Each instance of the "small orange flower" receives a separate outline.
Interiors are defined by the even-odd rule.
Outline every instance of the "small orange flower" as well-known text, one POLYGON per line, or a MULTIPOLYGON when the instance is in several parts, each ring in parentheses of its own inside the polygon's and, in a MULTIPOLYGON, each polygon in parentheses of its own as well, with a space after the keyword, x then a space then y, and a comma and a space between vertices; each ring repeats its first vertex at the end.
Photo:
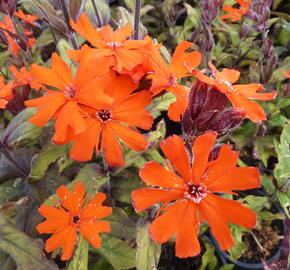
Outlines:
POLYGON ((162 57, 156 49, 152 57, 152 64, 153 74, 148 77, 152 79, 152 86, 150 90, 154 96, 158 94, 163 90, 171 92, 176 96, 176 102, 171 104, 168 110, 168 115, 171 120, 179 122, 184 113, 188 102, 188 94, 184 87, 176 82, 177 80, 190 75, 188 68, 190 71, 195 68, 200 64, 201 58, 201 54, 196 51, 188 53, 184 52, 188 49, 194 44, 183 40, 176 48, 169 66, 166 65, 162 57))
POLYGON ((224 69, 220 72, 210 63, 209 65, 212 71, 212 77, 208 77, 198 70, 194 70, 192 73, 198 80, 202 81, 215 88, 228 97, 232 104, 236 108, 243 108, 245 111, 245 117, 246 117, 255 122, 259 122, 267 119, 267 118, 263 109, 259 104, 250 100, 251 99, 266 101, 272 100, 277 96, 277 92, 265 93, 257 93, 264 90, 263 86, 259 84, 237 85, 231 85, 238 80, 240 76, 240 72, 236 70, 232 69, 224 69))
POLYGON ((38 17, 34 15, 26 14, 21 10, 17 11, 15 11, 14 15, 21 19, 25 22, 34 26, 36 26, 38 25, 34 22, 37 21, 39 18, 38 17))
POLYGON ((113 31, 110 26, 103 27, 99 30, 95 30, 86 14, 82 14, 76 23, 72 21, 70 23, 72 28, 81 35, 85 39, 91 43, 91 45, 97 48, 96 53, 100 56, 112 57, 115 61, 116 70, 119 72, 124 68, 131 71, 134 67, 143 62, 146 55, 146 50, 141 50, 152 41, 150 39, 138 40, 127 40, 132 34, 132 28, 129 23, 124 27, 120 29, 113 31))
POLYGON ((228 13, 229 14, 226 14, 219 17, 224 20, 225 23, 235 22, 241 19, 242 17, 243 16, 248 13, 250 4, 251 4, 251 0, 235 0, 240 6, 238 9, 231 6, 227 4, 222 7, 223 10, 228 13))
POLYGON ((151 127, 153 120, 152 116, 144 108, 151 103, 151 94, 147 91, 142 91, 131 94, 137 87, 132 81, 128 75, 119 75, 117 78, 113 79, 111 83, 107 86, 101 79, 98 88, 101 89, 112 98, 111 102, 105 106, 99 106, 92 101, 89 95, 86 100, 82 99, 86 104, 90 104, 90 109, 83 107, 86 112, 85 118, 87 127, 86 131, 74 137, 74 143, 70 155, 73 160, 84 161, 91 159, 95 147, 97 152, 101 151, 105 151, 105 158, 109 166, 121 166, 125 164, 122 158, 122 149, 117 139, 121 139, 128 147, 137 151, 142 151, 146 149, 148 144, 147 139, 134 127, 138 127, 147 130, 151 127))
POLYGON ((87 239, 95 248, 100 248, 101 244, 101 239, 98 233, 108 233, 111 231, 109 221, 99 220, 111 214, 113 208, 101 205, 106 198, 106 195, 101 192, 97 193, 91 201, 87 204, 85 204, 85 197, 84 184, 81 182, 77 182, 74 187, 74 191, 70 192, 66 186, 59 187, 56 192, 60 200, 60 202, 54 207, 43 205, 38 209, 39 213, 47 219, 36 227, 40 234, 48 233, 53 234, 46 242, 45 248, 47 252, 51 252, 57 248, 62 247, 62 260, 68 260, 72 255, 77 239, 77 232, 79 231, 81 235, 87 239))
POLYGON ((197 236, 200 223, 206 221, 210 227, 221 248, 226 251, 233 246, 234 242, 227 223, 234 223, 247 228, 253 228, 256 223, 256 216, 253 211, 245 207, 239 202, 226 199, 219 196, 214 193, 226 193, 233 194, 232 190, 243 190, 260 187, 259 169, 251 167, 236 167, 239 153, 231 150, 230 146, 224 144, 220 149, 218 157, 214 160, 209 159, 217 134, 212 132, 207 132, 203 135, 198 137, 192 146, 193 159, 192 164, 189 160, 186 147, 180 137, 173 135, 161 143, 161 148, 166 157, 170 160, 173 168, 167 163, 167 170, 154 161, 148 162, 140 171, 140 176, 146 184, 154 186, 153 188, 142 188, 132 192, 132 198, 135 209, 139 212, 157 203, 162 203, 160 211, 165 212, 157 217, 150 226, 149 232, 153 240, 160 243, 166 243, 174 233, 176 236, 176 256, 182 258, 196 255, 200 253, 200 247, 197 236))
POLYGON ((90 97, 89 99, 94 101, 96 106, 103 106, 110 102, 111 98, 100 91, 96 87, 96 83, 98 83, 98 78, 95 78, 99 71, 102 70, 109 72, 109 68, 105 62, 99 69, 96 69, 94 65, 90 60, 86 54, 82 55, 81 59, 75 78, 73 78, 72 71, 62 59, 55 53, 53 53, 51 62, 53 67, 47 68, 34 64, 31 65, 31 73, 37 83, 44 84, 52 87, 58 90, 47 90, 48 94, 36 99, 30 100, 25 102, 25 105, 29 107, 37 107, 39 108, 37 112, 29 121, 38 126, 43 126, 52 118, 56 118, 55 127, 54 142, 59 144, 66 143, 73 135, 83 133, 86 129, 86 124, 83 118, 83 114, 79 102, 80 99, 90 97))
POLYGON ((286 70, 288 71, 283 72, 283 75, 288 78, 290 79, 290 70, 286 70))
POLYGON ((4 83, 4 79, 1 75, 0 77, 0 109, 4 109, 6 106, 9 100, 13 98, 13 94, 12 90, 13 86, 11 85, 14 83, 10 82, 6 84, 4 83))

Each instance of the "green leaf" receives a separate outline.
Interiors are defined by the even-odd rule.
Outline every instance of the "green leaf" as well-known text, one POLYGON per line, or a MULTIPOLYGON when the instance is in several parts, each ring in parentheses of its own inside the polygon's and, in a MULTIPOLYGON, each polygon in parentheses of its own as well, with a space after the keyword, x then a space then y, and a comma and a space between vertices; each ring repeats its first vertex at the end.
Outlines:
POLYGON ((58 270, 58 268, 52 261, 48 261, 44 255, 43 251, 38 242, 29 237, 24 233, 20 231, 4 216, 0 213, 0 249, 11 256, 14 260, 17 265, 17 270, 58 270))
POLYGON ((200 270, 205 270, 207 269, 212 270, 216 269, 217 263, 218 262, 216 257, 215 254, 215 249, 211 244, 206 241, 204 241, 205 247, 206 250, 202 256, 202 263, 199 269, 200 270))
POLYGON ((50 143, 48 144, 42 148, 41 152, 32 159, 32 169, 29 176, 29 179, 33 181, 37 181, 42 179, 45 175, 45 173, 48 168, 50 164, 61 158, 62 158, 66 159, 68 147, 70 145, 54 145, 50 143))
POLYGON ((171 103, 172 103, 176 101, 176 98, 173 93, 169 92, 168 92, 163 95, 154 99, 148 109, 153 117, 155 118, 160 115, 160 112, 163 111, 167 111, 171 103))
POLYGON ((57 44, 57 46, 59 53, 61 57, 65 62, 68 66, 74 68, 73 61, 69 58, 67 54, 67 50, 73 50, 73 48, 71 44, 67 41, 65 39, 61 39, 57 44))
POLYGON ((289 160, 290 156, 290 151, 289 147, 290 141, 290 124, 287 124, 284 128, 281 135, 280 140, 280 145, 275 139, 274 141, 275 149, 277 153, 278 159, 278 163, 275 168, 274 171, 274 175, 278 182, 278 185, 280 189, 286 182, 290 177, 290 164, 289 160))
POLYGON ((150 239, 148 231, 149 225, 151 223, 144 221, 146 220, 142 219, 138 221, 137 232, 137 240, 136 238, 137 243, 136 262, 136 266, 137 270, 157 270, 157 266, 160 258, 161 252, 161 244, 155 242, 150 239))
POLYGON ((128 245, 128 244, 123 241, 119 239, 103 233, 102 238, 102 244, 100 248, 98 249, 93 248, 92 251, 97 253, 101 255, 103 257, 117 270, 130 269, 136 267, 135 256, 135 250, 128 245))
POLYGON ((233 264, 225 264, 227 265, 223 265, 223 266, 218 269, 220 270, 232 270, 233 269, 235 265, 233 264))
POLYGON ((190 5, 186 3, 184 3, 184 5, 186 9, 189 20, 191 21, 194 28, 197 28, 200 22, 201 13, 199 9, 195 8, 194 8, 190 5))
POLYGON ((27 141, 32 141, 37 138, 39 137, 42 132, 43 129, 34 125, 27 121, 27 120, 33 116, 35 112, 35 108, 26 108, 15 116, 10 122, 3 133, 1 137, 1 141, 3 142, 5 141, 8 145, 12 146, 18 146, 22 144, 27 143, 27 141))
MULTIPOLYGON (((107 0, 95 0, 95 2, 98 12, 100 16, 102 25, 106 25, 109 23, 110 19, 110 9, 107 0)), ((86 13, 88 13, 89 14, 91 19, 93 19, 93 21, 96 21, 96 17, 91 0, 87 0, 85 6, 86 13)))
POLYGON ((289 190, 286 194, 286 192, 276 192, 276 194, 278 198, 280 204, 284 210, 286 214, 288 217, 289 219, 290 217, 289 211, 290 203, 290 193, 289 190))
POLYGON ((243 233, 247 231, 248 230, 240 226, 233 224, 229 224, 230 230, 232 235, 234 239, 235 244, 229 251, 231 257, 233 261, 237 260, 242 254, 246 248, 247 247, 245 243, 242 240, 243 233))
POLYGON ((24 184, 19 178, 15 180, 10 180, 0 185, 0 205, 4 204, 11 200, 13 200, 16 198, 18 198, 24 195, 24 184))
POLYGON ((93 264, 89 266, 88 270, 114 270, 113 266, 107 261, 104 259, 100 259, 98 262, 93 264))
POLYGON ((258 214, 261 210, 263 208, 269 208, 270 204, 269 205, 268 197, 264 196, 259 196, 249 195, 241 199, 238 200, 244 204, 256 213, 258 214))
POLYGON ((106 220, 110 222, 111 230, 111 235, 118 238, 134 239, 136 235, 136 222, 129 216, 127 214, 122 208, 114 207, 113 209, 113 213, 109 216, 105 218, 106 220))
POLYGON ((85 238, 81 237, 79 237, 79 239, 77 247, 73 255, 73 257, 69 264, 67 268, 67 270, 87 270, 88 266, 88 257, 89 247, 89 243, 85 238))

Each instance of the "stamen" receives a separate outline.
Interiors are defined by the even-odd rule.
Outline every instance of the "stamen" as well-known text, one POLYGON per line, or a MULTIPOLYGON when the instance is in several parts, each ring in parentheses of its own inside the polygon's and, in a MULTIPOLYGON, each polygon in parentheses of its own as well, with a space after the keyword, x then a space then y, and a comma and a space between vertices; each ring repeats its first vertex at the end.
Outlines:
POLYGON ((184 197, 198 204, 199 204, 202 199, 206 196, 208 192, 207 191, 207 187, 203 184, 194 185, 192 184, 188 184, 186 188, 188 189, 184 192, 184 197))
POLYGON ((66 87, 64 91, 64 95, 66 99, 67 98, 69 99, 74 97, 76 90, 73 85, 70 85, 66 86, 66 87))
POLYGON ((97 117, 103 122, 105 122, 111 119, 111 111, 109 110, 99 110, 98 112, 97 110, 96 117, 97 117))
POLYGON ((111 48, 115 49, 116 48, 122 47, 124 45, 122 43, 118 42, 107 42, 106 45, 111 48))

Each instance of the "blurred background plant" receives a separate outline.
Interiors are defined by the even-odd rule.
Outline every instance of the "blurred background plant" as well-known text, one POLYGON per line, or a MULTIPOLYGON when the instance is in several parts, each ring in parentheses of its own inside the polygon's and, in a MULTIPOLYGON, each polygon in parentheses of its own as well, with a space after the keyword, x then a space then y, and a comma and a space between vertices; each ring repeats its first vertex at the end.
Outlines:
MULTIPOLYGON (((0 259, 1 269, 37 269, 88 269, 92 270, 105 269, 232 269, 236 260, 254 263, 264 261, 265 269, 279 269, 266 261, 274 256, 281 269, 287 269, 287 256, 277 255, 280 246, 289 252, 289 245, 281 240, 287 236, 290 201, 290 121, 290 81, 283 73, 290 69, 290 3, 286 0, 253 0, 248 13, 238 22, 225 24, 220 18, 222 4, 234 5, 236 1, 206 0, 142 0, 141 12, 140 37, 148 34, 164 45, 161 50, 165 59, 169 62, 171 53, 179 42, 186 40, 192 41, 203 56, 202 68, 206 68, 209 61, 213 61, 219 70, 224 67, 241 70, 240 83, 261 82, 269 92, 275 90, 279 93, 275 100, 261 104, 268 115, 268 121, 257 124, 243 118, 242 113, 229 109, 221 94, 215 99, 221 103, 212 104, 205 101, 212 99, 210 90, 196 83, 191 89, 192 99, 201 101, 196 91, 203 91, 205 105, 202 112, 193 114, 183 124, 171 122, 164 113, 173 99, 169 93, 154 100, 150 110, 155 119, 155 125, 149 136, 150 149, 143 153, 134 153, 127 148, 125 153, 126 167, 105 171, 100 165, 103 161, 95 157, 90 163, 77 163, 68 158, 69 145, 56 146, 51 143, 52 128, 51 123, 40 129, 26 121, 34 114, 34 109, 24 109, 23 103, 32 92, 36 96, 35 86, 28 82, 15 85, 14 96, 6 110, 0 110, 0 236, 0 259), (222 255, 209 235, 207 226, 203 225, 201 230, 202 254, 196 257, 182 260, 174 257, 172 243, 161 246, 153 242, 148 235, 148 224, 157 209, 149 209, 146 215, 134 214, 130 196, 131 191, 142 185, 137 173, 147 160, 163 161, 158 149, 160 141, 170 134, 184 134, 189 140, 206 130, 215 128, 221 137, 221 142, 233 144, 235 150, 240 151, 239 166, 257 166, 261 171, 262 189, 240 192, 238 199, 246 204, 258 214, 259 221, 255 230, 250 232, 235 226, 231 226, 236 245, 228 254, 222 255), (97 188, 108 194, 110 203, 114 208, 114 213, 111 217, 112 233, 104 237, 102 249, 90 249, 83 243, 77 248, 74 258, 66 265, 60 261, 56 251, 49 261, 41 250, 43 244, 34 227, 42 220, 35 210, 44 202, 50 203, 55 199, 54 192, 60 184, 68 184, 70 188, 77 181, 84 181, 87 188, 97 188), (111 177, 110 186, 106 180, 111 177)), ((79 47, 84 41, 80 36, 76 36, 68 24, 68 18, 76 19, 81 13, 86 12, 98 27, 110 24, 114 27, 123 26, 128 22, 134 23, 135 0, 112 1, 70 0, 23 0, 15 1, 1 0, 0 5, 0 44, 0 73, 7 81, 17 77, 8 67, 14 65, 18 69, 29 66, 32 62, 48 66, 52 52, 57 51, 68 64, 73 64, 66 54, 66 50, 79 47), (29 24, 24 20, 13 15, 16 9, 40 17, 34 24, 29 24), (29 38, 36 39, 30 47, 29 38)))

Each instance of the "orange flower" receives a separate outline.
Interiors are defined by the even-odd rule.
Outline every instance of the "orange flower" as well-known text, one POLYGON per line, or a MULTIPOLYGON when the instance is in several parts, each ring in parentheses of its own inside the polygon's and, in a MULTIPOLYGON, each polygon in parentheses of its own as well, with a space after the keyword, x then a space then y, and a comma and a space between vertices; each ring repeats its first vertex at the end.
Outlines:
POLYGON ((283 72, 283 75, 288 78, 290 79, 290 70, 286 70, 288 71, 283 72))
MULTIPOLYGON (((19 50, 19 46, 18 48, 17 42, 15 42, 13 38, 12 38, 8 32, 4 31, 3 31, 5 36, 7 39, 9 46, 9 47, 11 51, 14 55, 18 56, 19 50)), ((15 29, 13 25, 13 23, 10 18, 10 17, 5 15, 4 18, 4 22, 2 21, 0 21, 0 27, 12 33, 13 34, 15 34, 15 29)))
POLYGON ((141 151, 146 149, 148 144, 147 140, 140 132, 135 129, 136 126, 140 128, 148 130, 152 126, 153 117, 144 109, 151 103, 151 94, 147 91, 142 91, 132 94, 131 93, 136 89, 136 85, 132 81, 130 77, 126 75, 120 75, 107 86, 101 79, 98 88, 101 89, 112 98, 111 102, 105 106, 98 106, 88 94, 86 99, 82 98, 83 102, 90 105, 90 108, 83 108, 86 112, 85 121, 86 119, 87 130, 79 135, 75 136, 74 142, 70 155, 73 160, 84 161, 91 159, 94 148, 98 151, 104 151, 107 162, 109 166, 121 166, 125 164, 122 158, 122 149, 117 139, 121 139, 128 147, 137 151, 141 151))
POLYGON ((38 126, 43 126, 52 118, 56 118, 55 127, 54 142, 60 144, 66 143, 74 134, 80 134, 86 130, 86 125, 79 102, 80 99, 93 96, 92 98, 94 101, 96 106, 104 106, 112 99, 100 91, 96 87, 98 80, 95 75, 104 70, 109 72, 109 68, 105 62, 97 70, 89 58, 89 55, 83 54, 77 71, 74 79, 72 73, 72 72, 65 62, 55 53, 54 53, 51 60, 52 66, 51 68, 47 68, 34 64, 31 65, 31 73, 35 79, 36 82, 53 87, 58 90, 47 90, 48 94, 36 99, 30 100, 25 102, 26 106, 39 108, 37 112, 29 121, 38 126))
POLYGON ((10 82, 6 84, 4 83, 4 79, 1 75, 0 77, 0 109, 4 109, 6 106, 8 102, 11 98, 13 98, 12 86, 12 82, 10 82))
POLYGON ((172 103, 169 108, 168 111, 169 118, 174 121, 180 121, 180 120, 184 113, 188 102, 188 94, 184 87, 176 82, 177 80, 190 75, 188 69, 192 70, 197 67, 200 63, 201 59, 201 54, 196 51, 188 53, 184 52, 187 50, 194 44, 183 40, 176 48, 169 66, 166 65, 163 59, 157 50, 152 55, 152 64, 153 74, 148 77, 152 79, 152 86, 150 90, 155 95, 159 94, 163 90, 171 92, 176 96, 176 102, 172 103))
POLYGON ((106 198, 106 195, 101 192, 97 193, 91 201, 87 204, 85 204, 85 197, 84 184, 81 182, 77 182, 74 187, 74 191, 70 192, 66 186, 59 187, 56 192, 60 200, 60 202, 54 207, 43 205, 38 209, 39 213, 47 219, 36 227, 40 234, 47 233, 51 233, 53 234, 46 242, 45 248, 48 253, 62 246, 62 252, 61 260, 68 260, 72 255, 77 238, 77 230, 84 237, 96 248, 100 248, 101 244, 101 239, 98 233, 108 233, 111 231, 109 221, 99 220, 111 214, 113 208, 101 205, 106 198))
POLYGON ((18 11, 15 11, 14 15, 21 19, 27 23, 32 25, 36 26, 38 25, 34 22, 39 19, 38 17, 34 15, 26 14, 21 10, 18 11))
POLYGON ((198 70, 194 70, 192 73, 198 80, 202 81, 215 88, 228 97, 232 104, 236 108, 243 108, 245 111, 245 117, 246 117, 255 122, 259 122, 267 119, 267 118, 263 109, 259 104, 250 100, 251 99, 266 101, 274 99, 277 95, 277 92, 265 93, 257 93, 264 90, 263 86, 259 84, 237 85, 231 85, 238 80, 240 76, 240 72, 236 70, 232 69, 224 69, 220 72, 210 63, 209 65, 212 71, 212 77, 208 77, 198 70))
POLYGON ((192 147, 193 161, 190 165, 186 147, 180 137, 173 135, 161 143, 161 148, 166 157, 170 160, 173 168, 167 165, 167 170, 154 161, 148 162, 140 171, 140 176, 146 184, 156 186, 152 188, 142 188, 132 192, 132 198, 135 209, 139 212, 157 203, 162 203, 161 209, 164 213, 157 217, 150 226, 149 232, 153 240, 160 243, 164 243, 169 240, 172 235, 176 233, 176 256, 182 258, 196 255, 200 253, 200 247, 197 236, 199 229, 199 224, 206 221, 209 225, 222 250, 230 249, 234 243, 227 223, 234 223, 247 228, 253 228, 256 223, 256 216, 253 211, 245 207, 239 202, 226 199, 219 196, 214 193, 226 193, 233 194, 231 190, 243 190, 260 187, 259 172, 257 168, 249 167, 236 167, 239 152, 233 152, 228 145, 223 145, 216 160, 210 160, 210 154, 216 138, 216 133, 207 132, 203 135, 198 137, 192 147))
POLYGON ((93 46, 97 48, 96 53, 100 56, 112 57, 115 61, 116 70, 119 72, 124 68, 131 71, 134 67, 143 62, 146 55, 146 50, 141 50, 152 41, 150 39, 138 40, 127 40, 132 34, 132 27, 128 24, 124 27, 120 29, 114 31, 108 26, 103 27, 99 30, 95 30, 86 14, 82 14, 76 23, 72 21, 70 23, 72 28, 81 35, 85 39, 90 42, 93 46))
POLYGON ((227 4, 222 7, 223 10, 228 13, 229 14, 226 14, 219 17, 224 20, 225 23, 235 22, 241 19, 243 15, 247 14, 249 10, 249 7, 251 3, 251 0, 235 0, 240 6, 238 9, 231 6, 227 4))
POLYGON ((41 88, 45 88, 42 84, 35 82, 35 79, 29 71, 24 67, 21 68, 19 72, 15 66, 10 66, 9 69, 13 74, 15 80, 14 83, 14 87, 16 87, 20 85, 26 85, 28 84, 33 88, 37 90, 40 90, 41 88))

